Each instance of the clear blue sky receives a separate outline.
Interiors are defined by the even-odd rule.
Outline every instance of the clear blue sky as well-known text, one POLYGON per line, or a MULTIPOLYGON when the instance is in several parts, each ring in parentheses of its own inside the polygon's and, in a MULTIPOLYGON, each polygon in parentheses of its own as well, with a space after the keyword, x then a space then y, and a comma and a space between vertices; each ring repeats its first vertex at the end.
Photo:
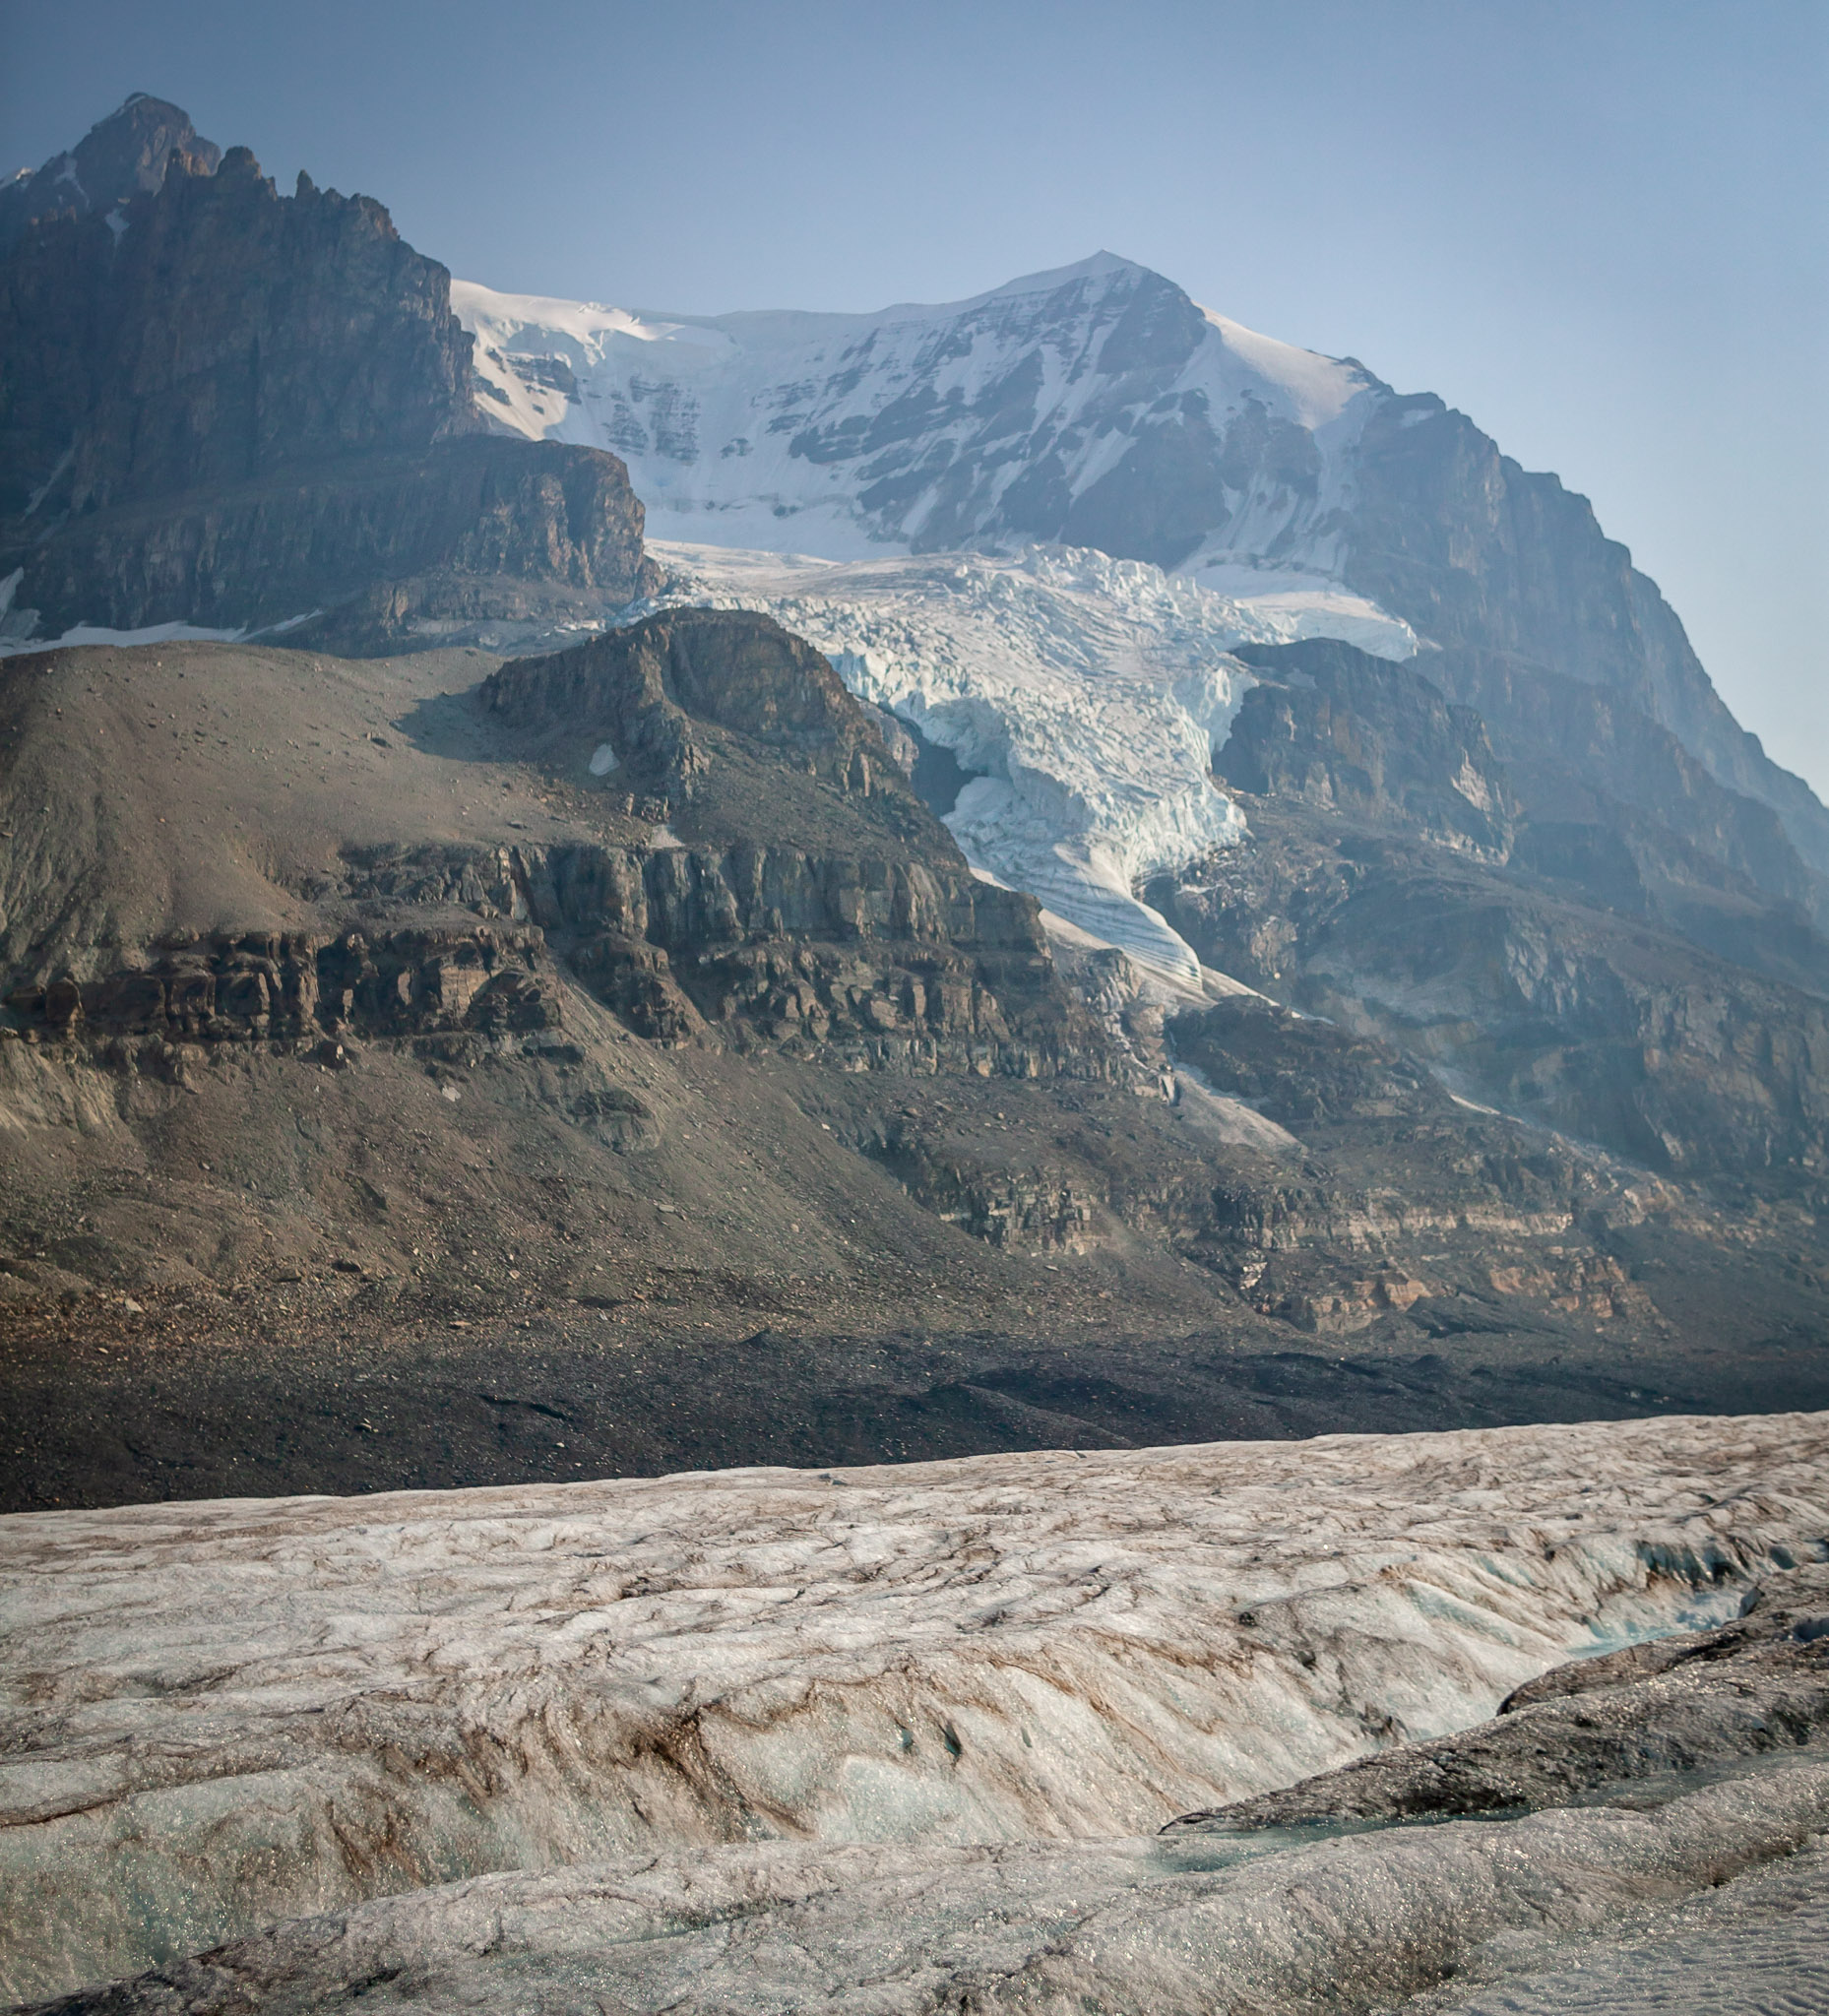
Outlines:
POLYGON ((460 0, 0 0, 0 166, 37 164, 138 88, 180 102, 211 139, 252 146, 270 172, 380 196, 411 242, 463 275, 508 288, 700 311, 754 307, 870 308, 898 299, 950 299, 1105 247, 1155 266, 1210 306, 1278 337, 1360 359, 1403 390, 1432 389, 1469 412, 1525 466, 1557 471, 1667 590, 1728 700, 1779 759, 1829 785, 1829 1, 1265 0, 824 4, 824 0, 541 1, 524 8, 460 0))

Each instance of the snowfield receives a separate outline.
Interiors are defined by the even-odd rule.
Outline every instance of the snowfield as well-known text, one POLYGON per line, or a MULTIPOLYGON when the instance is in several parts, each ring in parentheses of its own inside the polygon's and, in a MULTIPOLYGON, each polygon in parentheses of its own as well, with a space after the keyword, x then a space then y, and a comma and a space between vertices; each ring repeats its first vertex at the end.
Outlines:
MULTIPOLYGON (((496 1872, 613 1862, 665 1919, 671 1895, 881 1885, 876 1938, 939 1885, 956 1917, 986 1882, 1026 1884, 1042 1944, 1054 1911, 1163 1872, 1165 1851, 1142 1840, 1175 1814, 1286 1784, 1396 1740, 1462 1728, 1555 1661, 1739 1610, 1750 1577, 1820 1550, 1829 1527, 1829 1417, 1792 1414, 1090 1453, 1059 1451, 823 1473, 761 1469, 592 1483, 41 1513, 0 1520, 0 1988, 22 1998, 139 1969, 286 1918, 496 1872)), ((559 1920, 602 1889, 584 1869, 545 1882, 559 1920)), ((1829 1825, 1829 1780, 1791 1802, 1829 1825)))
POLYGON ((691 317, 499 292, 470 281, 452 282, 452 307, 474 337, 481 409, 501 426, 524 434, 611 449, 625 460, 656 537, 851 559, 883 549, 950 550, 1008 533, 1029 501, 1017 487, 1039 457, 1051 454, 1060 495, 1082 498, 1107 475, 1151 419, 1195 400, 1218 431, 1244 420, 1228 529, 1178 560, 1184 572, 1255 562, 1331 578, 1340 556, 1334 517, 1345 490, 1347 455, 1384 387, 1362 368, 1269 339, 1190 302, 1173 284, 1133 262, 1103 252, 1073 266, 1028 276, 963 302, 896 305, 870 314, 759 312, 691 317), (1282 465, 1252 455, 1266 431, 1284 427, 1313 443, 1313 480, 1292 481, 1282 465), (982 458, 986 443, 1018 440, 1026 455, 982 458))

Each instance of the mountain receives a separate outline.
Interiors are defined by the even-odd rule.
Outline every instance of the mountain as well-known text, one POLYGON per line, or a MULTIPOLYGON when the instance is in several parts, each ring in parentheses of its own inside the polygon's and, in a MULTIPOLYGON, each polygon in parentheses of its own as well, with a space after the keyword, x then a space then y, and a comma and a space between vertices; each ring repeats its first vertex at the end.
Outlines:
POLYGON ((497 424, 528 435, 610 446, 626 459, 661 537, 851 559, 876 553, 1064 542, 1205 577, 1271 564, 1282 571, 1262 588, 1299 596, 1336 588, 1350 452, 1385 390, 1366 371, 1267 340, 1199 308, 1167 280, 1104 253, 1076 266, 1031 277, 959 304, 894 307, 872 315, 745 314, 695 320, 498 293, 454 282, 453 306, 475 337, 478 403, 497 424))
POLYGON ((1207 315, 1164 279, 1106 257, 950 308, 702 321, 483 297, 400 238, 383 208, 215 154, 174 108, 139 98, 10 195, 0 259, 0 1418, 14 1668, 0 1985, 71 2010, 733 2008, 846 2004, 1285 2010, 1427 2000, 1611 2009, 1638 1989, 1810 1981, 1829 1799, 1824 1432, 1829 1382, 1829 943, 1817 802, 1734 727, 1662 602, 1553 478, 1524 474, 1459 415, 1207 315))
POLYGON ((133 94, 112 116, 98 123, 74 149, 57 156, 36 170, 22 169, 0 188, 0 252, 10 248, 32 223, 59 217, 112 216, 117 235, 127 203, 161 188, 173 153, 207 174, 221 162, 221 150, 197 134, 190 117, 177 106, 143 94, 133 94))
MULTIPOLYGON (((71 176, 139 163, 113 207, 53 208, 22 226, 0 264, 0 573, 15 637, 90 623, 129 630, 174 622, 229 631, 299 620, 379 592, 363 613, 369 635, 429 623, 629 598, 652 583, 641 552, 641 515, 619 461, 599 451, 487 438, 470 397, 471 343, 450 312, 448 274, 402 242, 381 205, 300 183, 283 199, 246 150, 176 146, 155 164, 151 150, 189 123, 136 98, 66 158, 71 176)), ((69 179, 54 161, 23 187, 20 203, 36 210, 69 179)))
POLYGON ((479 405, 496 424, 528 436, 602 445, 625 457, 656 536, 851 560, 870 554, 1060 542, 1150 562, 1255 605, 1345 615, 1383 609, 1443 649, 1494 654, 1600 688, 1638 732, 1666 729, 1727 787, 1775 810, 1795 852, 1813 873, 1829 873, 1829 812, 1732 720, 1659 591, 1555 476, 1527 472, 1434 395, 1399 395, 1355 360, 1335 360, 1257 335, 1198 305, 1169 280, 1104 252, 954 305, 893 307, 871 315, 747 314, 695 318, 511 295, 456 281, 453 304, 474 337, 479 405))
POLYGON ((6 1503, 456 1482, 677 1468, 1791 1405, 1826 1394, 1829 958, 1807 791, 1734 772, 1631 602, 1630 567, 1552 479, 1515 473, 1455 415, 1205 315, 1167 282, 1107 258, 948 309, 691 320, 477 300, 362 197, 274 188, 245 150, 151 153, 166 116, 136 100, 70 158, 97 209, 58 200, 0 254, 0 1404, 21 1433, 6 1503))

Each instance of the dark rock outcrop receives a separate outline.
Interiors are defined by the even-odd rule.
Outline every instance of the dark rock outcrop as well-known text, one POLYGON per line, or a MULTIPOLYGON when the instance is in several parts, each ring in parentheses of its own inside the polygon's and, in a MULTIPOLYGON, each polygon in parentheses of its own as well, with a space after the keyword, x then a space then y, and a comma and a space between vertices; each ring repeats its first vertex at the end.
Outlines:
POLYGON ((1149 897, 1209 963, 1266 988, 1283 1001, 1423 1058, 1471 1096, 1666 1171, 1731 1171, 1808 1189, 1829 1158, 1829 999, 1711 956, 1671 932, 1614 914, 1512 869, 1495 869, 1403 835, 1372 833, 1294 803, 1246 799, 1253 843, 1214 856, 1186 881, 1152 884, 1149 897))
POLYGON ((450 434, 481 431, 466 397, 472 344, 450 313, 447 272, 403 242, 379 203, 316 189, 301 175, 296 196, 282 200, 247 149, 232 148, 215 172, 180 154, 158 189, 129 204, 118 233, 102 219, 57 219, 28 233, 5 264, 0 306, 4 321, 4 508, 16 514, 32 495, 40 526, 153 498, 241 484, 327 455, 417 451, 450 434))
MULTIPOLYGON (((1508 655, 1531 667, 1521 693, 1538 674, 1556 674, 1601 689, 1613 706, 1667 729, 1721 785, 1771 807, 1802 860, 1819 873, 1829 873, 1829 813, 1803 781, 1772 762, 1756 737, 1740 727, 1710 682, 1678 620, 1653 582, 1633 567, 1628 548, 1603 535, 1588 499, 1565 489, 1554 474, 1527 472, 1465 415, 1427 394, 1382 399, 1365 426, 1355 458, 1356 493, 1346 535, 1346 579, 1444 648, 1508 655)), ((1444 674, 1447 690, 1482 707, 1502 757, 1514 724, 1489 687, 1482 703, 1444 674)), ((1520 717, 1516 732, 1528 740, 1531 724, 1520 717)))
POLYGON ((220 934, 185 944, 152 947, 145 965, 85 981, 63 975, 45 985, 17 986, 5 999, 29 1034, 116 1044, 120 1039, 151 1039, 155 1044, 247 1040, 293 1042, 322 1036, 374 1038, 469 1031, 495 1033, 557 1027, 563 1016, 550 963, 537 929, 494 928, 466 921, 441 925, 417 922, 376 932, 220 934))
POLYGON ((221 150, 198 135, 187 113, 166 101, 137 92, 72 149, 32 171, 22 169, 0 188, 0 253, 12 245, 31 223, 59 216, 102 216, 142 194, 158 191, 174 151, 198 163, 207 172, 221 160, 221 150))
MULTIPOLYGON (((1702 855, 1772 900, 1829 916, 1829 884, 1810 869, 1771 805, 1721 781, 1671 729, 1617 691, 1500 653, 1456 648, 1429 655, 1424 663, 1429 679, 1481 717, 1535 827, 1554 823, 1630 831, 1634 851, 1643 858, 1652 848, 1672 861, 1702 855)), ((1687 866, 1662 880, 1693 879, 1687 866)))
POLYGON ((1474 856, 1502 862, 1511 850, 1520 813, 1508 778, 1495 759, 1479 714, 1450 702, 1420 673, 1332 640, 1318 639, 1283 647, 1241 647, 1235 655, 1267 677, 1247 693, 1214 768, 1229 784, 1253 794, 1287 796, 1373 823, 1400 823, 1474 856))
MULTIPOLYGON (((266 624, 353 603, 314 639, 381 650, 443 640, 464 623, 620 603, 651 589, 658 577, 641 552, 642 515, 618 459, 598 450, 487 438, 470 396, 471 341, 450 310, 448 272, 404 243, 379 203, 316 189, 303 174, 293 197, 281 198, 247 150, 178 150, 139 191, 107 213, 57 210, 25 227, 0 267, 0 573, 23 570, 12 599, 16 632, 29 612, 52 635, 83 619, 124 629, 179 619, 222 628, 266 624)), ((91 141, 125 144, 104 126, 91 141)))
POLYGON ((293 464, 254 482, 137 502, 97 516, 78 518, 28 559, 21 595, 53 632, 83 620, 123 628, 179 620, 225 628, 281 623, 325 608, 327 615, 284 633, 284 642, 354 656, 443 644, 495 621, 553 622, 584 604, 618 603, 644 592, 654 577, 641 549, 642 511, 616 459, 597 451, 474 436, 437 442, 421 452, 293 464))
POLYGON ((647 1035, 688 1035, 701 1021, 740 1037, 849 1045, 858 1056, 934 1068, 943 1059, 1027 1076, 1110 1070, 1103 1030, 1056 976, 1034 899, 979 881, 888 751, 879 730, 818 652, 766 617, 737 611, 673 610, 559 655, 510 662, 486 680, 480 697, 494 725, 535 760, 662 814, 666 841, 645 850, 572 850, 522 857, 526 911, 568 938, 574 961, 599 992, 647 1035))
POLYGON ((1167 1027, 1178 1059, 1195 1067, 1215 1089, 1242 1101, 1280 1125, 1299 1131, 1313 1122, 1433 1114, 1451 1109, 1449 1097, 1425 1069, 1388 1044, 1325 1022, 1296 1015, 1261 999, 1243 996, 1178 1015, 1167 1027))
MULTIPOLYGON (((1272 681, 1247 695, 1218 767, 1247 805, 1252 839, 1177 883, 1158 883, 1150 897, 1206 959, 1302 1010, 1424 1059, 1465 1093, 1661 1168, 1734 1170, 1809 1183, 1824 1165, 1829 944, 1803 906, 1820 891, 1769 808, 1719 784, 1667 729, 1591 683, 1545 674, 1496 655, 1450 650, 1399 667, 1331 641, 1242 651, 1272 681), (1479 712, 1447 700, 1419 666, 1462 682, 1510 724, 1495 760, 1479 712)), ((1215 1083, 1256 1101, 1262 1094, 1244 1060, 1222 1053, 1215 1083)), ((1297 1024, 1276 1038, 1280 1058, 1329 1045, 1297 1024)), ((1281 1093, 1263 1109, 1287 1125, 1294 1108, 1281 1093)))

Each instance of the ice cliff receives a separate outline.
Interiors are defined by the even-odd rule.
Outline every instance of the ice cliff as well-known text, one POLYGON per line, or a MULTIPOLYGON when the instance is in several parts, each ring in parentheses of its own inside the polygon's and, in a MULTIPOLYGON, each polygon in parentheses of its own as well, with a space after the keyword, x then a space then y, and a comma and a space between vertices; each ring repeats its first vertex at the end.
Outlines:
MULTIPOLYGON (((1072 548, 1028 548, 1007 559, 961 553, 838 563, 699 545, 650 548, 673 573, 663 600, 761 609, 822 648, 852 691, 907 723, 965 773, 953 802, 937 804, 976 868, 1040 897, 1054 914, 1182 982, 1200 985, 1200 963, 1183 939, 1132 891, 1147 876, 1176 869, 1243 836, 1240 814, 1212 779, 1213 760, 1252 674, 1229 654, 1232 646, 1312 635, 1313 612, 1263 609, 1142 563, 1072 548)), ((1368 611, 1353 620, 1363 643, 1396 657, 1415 650, 1408 628, 1368 611)))

